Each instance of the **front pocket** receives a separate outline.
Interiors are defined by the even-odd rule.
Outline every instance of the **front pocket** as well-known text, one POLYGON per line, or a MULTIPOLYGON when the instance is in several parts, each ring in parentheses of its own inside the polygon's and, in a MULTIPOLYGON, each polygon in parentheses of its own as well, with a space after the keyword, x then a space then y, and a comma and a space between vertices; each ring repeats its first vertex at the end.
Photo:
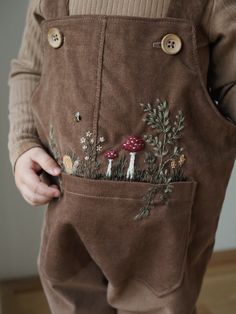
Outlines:
POLYGON ((66 196, 70 220, 88 251, 113 286, 117 287, 125 286, 130 279, 135 279, 141 281, 159 296, 168 294, 180 286, 183 278, 190 231, 191 210, 197 185, 196 181, 172 182, 173 190, 170 198, 166 204, 161 204, 157 196, 153 203, 153 207, 149 216, 141 220, 135 220, 134 216, 142 205, 143 201, 142 197, 151 184, 142 182, 129 182, 89 179, 63 174, 64 192, 66 196))

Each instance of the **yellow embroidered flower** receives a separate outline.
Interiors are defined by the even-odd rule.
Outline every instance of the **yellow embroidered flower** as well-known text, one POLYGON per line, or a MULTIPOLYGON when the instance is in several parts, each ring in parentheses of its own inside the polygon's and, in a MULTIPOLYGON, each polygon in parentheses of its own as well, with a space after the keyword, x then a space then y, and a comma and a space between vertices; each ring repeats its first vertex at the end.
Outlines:
POLYGON ((73 173, 73 163, 70 156, 66 155, 64 155, 63 158, 63 164, 65 168, 66 173, 71 174, 73 173))
POLYGON ((174 169, 176 168, 177 164, 176 160, 172 160, 171 163, 171 168, 174 169))
POLYGON ((186 160, 185 156, 183 153, 180 157, 178 162, 180 166, 182 166, 186 160))

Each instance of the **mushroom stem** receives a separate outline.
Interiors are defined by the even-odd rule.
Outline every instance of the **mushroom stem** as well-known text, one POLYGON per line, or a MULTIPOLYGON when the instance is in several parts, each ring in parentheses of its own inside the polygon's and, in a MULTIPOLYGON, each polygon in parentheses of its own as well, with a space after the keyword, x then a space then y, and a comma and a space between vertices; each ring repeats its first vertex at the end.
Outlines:
POLYGON ((133 179, 134 175, 134 168, 135 158, 136 152, 130 152, 130 159, 129 166, 127 170, 127 174, 126 177, 132 179, 133 179))
POLYGON ((112 163, 113 160, 112 159, 108 159, 108 166, 106 174, 107 177, 111 177, 112 163))

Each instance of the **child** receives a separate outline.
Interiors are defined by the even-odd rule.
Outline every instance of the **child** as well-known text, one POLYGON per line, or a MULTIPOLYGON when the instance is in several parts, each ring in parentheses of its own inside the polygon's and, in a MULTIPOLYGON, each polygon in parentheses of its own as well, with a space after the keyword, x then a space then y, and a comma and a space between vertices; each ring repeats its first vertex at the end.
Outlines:
POLYGON ((118 313, 189 314, 197 313, 196 304, 205 271, 213 250, 217 225, 227 186, 233 168, 236 152, 236 87, 235 66, 236 6, 232 0, 169 0, 144 1, 98 0, 32 0, 29 5, 22 45, 17 59, 12 61, 9 80, 10 90, 10 114, 9 153, 16 184, 25 200, 35 206, 48 203, 44 219, 38 263, 39 273, 52 313, 57 314, 87 313, 94 314, 118 313))

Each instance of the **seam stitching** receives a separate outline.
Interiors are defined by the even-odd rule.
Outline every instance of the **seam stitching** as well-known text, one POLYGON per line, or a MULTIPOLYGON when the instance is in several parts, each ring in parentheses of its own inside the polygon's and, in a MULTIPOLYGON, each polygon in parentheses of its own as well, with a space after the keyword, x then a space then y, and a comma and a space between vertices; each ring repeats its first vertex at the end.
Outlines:
POLYGON ((94 103, 93 122, 93 130, 95 141, 97 141, 98 131, 98 118, 100 106, 101 87, 102 83, 101 81, 102 75, 102 66, 103 60, 104 46, 105 36, 106 20, 103 20, 102 23, 101 28, 99 45, 98 58, 96 74, 96 84, 95 99, 94 103))

